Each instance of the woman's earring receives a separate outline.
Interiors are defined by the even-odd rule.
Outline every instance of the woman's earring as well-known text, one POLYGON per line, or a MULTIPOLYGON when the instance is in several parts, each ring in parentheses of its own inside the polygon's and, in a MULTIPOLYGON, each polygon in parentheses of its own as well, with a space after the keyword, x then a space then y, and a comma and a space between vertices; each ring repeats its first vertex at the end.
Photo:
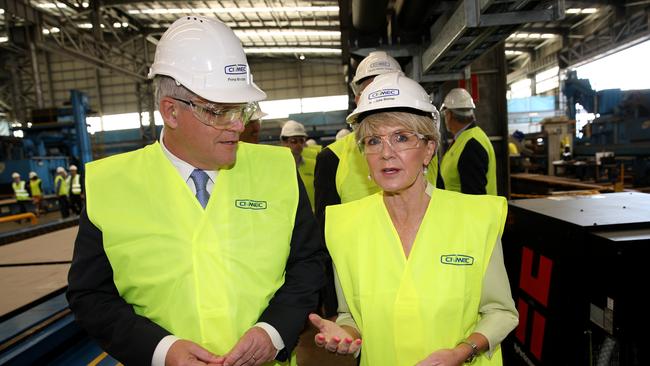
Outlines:
POLYGON ((428 172, 428 168, 429 167, 425 166, 423 168, 423 173, 425 176, 428 172))
POLYGON ((367 179, 370 181, 372 181, 372 178, 370 174, 368 174, 367 179))

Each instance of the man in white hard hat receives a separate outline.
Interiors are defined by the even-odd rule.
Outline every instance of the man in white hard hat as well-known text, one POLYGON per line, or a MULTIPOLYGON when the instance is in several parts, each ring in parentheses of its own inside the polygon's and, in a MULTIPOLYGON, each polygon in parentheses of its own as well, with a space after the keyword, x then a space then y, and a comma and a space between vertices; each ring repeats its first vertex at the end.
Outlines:
POLYGON ((159 141, 142 149, 89 163, 85 168, 86 207, 82 213, 69 277, 68 300, 79 324, 114 357, 127 365, 245 365, 278 364, 287 360, 295 346, 308 314, 316 307, 319 289, 323 282, 323 248, 307 196, 289 150, 273 146, 239 143, 239 135, 255 110, 254 104, 267 96, 255 85, 240 41, 228 27, 214 18, 187 16, 174 22, 159 41, 149 76, 154 79, 158 107, 165 124, 159 141))
POLYGON ((72 210, 76 215, 80 215, 82 208, 82 192, 83 194, 81 176, 78 172, 78 169, 76 165, 70 165, 69 168, 70 174, 67 179, 67 183, 69 188, 69 195, 70 205, 72 210))
POLYGON ((36 172, 30 170, 29 175, 29 188, 34 206, 36 216, 40 216, 42 209, 41 205, 43 196, 42 181, 38 176, 36 172))
MULTIPOLYGON (((325 207, 332 205, 345 203, 359 199, 380 191, 380 187, 373 181, 368 179, 369 173, 366 161, 358 148, 356 134, 353 132, 324 148, 317 157, 314 176, 315 198, 315 214, 323 228, 325 223, 325 207)), ((355 94, 355 101, 357 104, 362 92, 378 75, 390 73, 402 73, 399 63, 384 51, 376 51, 371 53, 359 63, 354 77, 351 83, 351 87, 355 94)), ((337 305, 331 266, 328 275, 329 281, 324 294, 324 316, 332 316, 336 314, 337 305)), ((426 177, 435 185, 437 173, 437 158, 433 159, 426 177)), ((352 126, 353 130, 357 128, 356 122, 352 126)))
POLYGON ((60 166, 56 168, 56 176, 54 181, 55 189, 55 194, 57 197, 59 208, 62 218, 66 218, 70 216, 69 201, 69 185, 67 182, 67 177, 68 175, 66 171, 63 167, 60 166))
POLYGON ((486 194, 497 195, 496 168, 496 160, 493 147, 488 137, 482 129, 477 125, 474 112, 476 107, 471 96, 464 88, 454 88, 446 95, 441 108, 447 130, 453 135, 453 142, 442 157, 440 168, 440 173, 445 189, 470 194, 486 194))
POLYGON ((310 202, 313 209, 314 199, 314 190, 313 183, 314 175, 315 159, 303 155, 306 140, 308 136, 305 129, 304 125, 294 120, 289 120, 283 125, 280 136, 280 143, 281 145, 290 149, 294 158, 298 171, 302 179, 308 194, 310 202))
POLYGON ((25 181, 21 180, 20 174, 15 171, 12 175, 12 187, 15 197, 20 213, 24 213, 27 212, 27 203, 31 200, 29 191, 25 181))

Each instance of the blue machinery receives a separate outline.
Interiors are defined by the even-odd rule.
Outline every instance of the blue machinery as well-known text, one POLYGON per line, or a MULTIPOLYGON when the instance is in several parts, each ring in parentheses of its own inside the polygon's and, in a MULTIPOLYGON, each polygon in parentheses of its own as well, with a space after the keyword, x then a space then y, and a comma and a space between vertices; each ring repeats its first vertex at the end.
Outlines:
POLYGON ((0 182, 5 188, 5 193, 11 193, 6 189, 12 180, 11 176, 12 172, 20 173, 22 179, 26 180, 30 171, 36 172, 42 181, 45 194, 50 194, 54 192, 54 179, 56 167, 61 166, 66 168, 71 164, 77 165, 82 172, 84 164, 92 160, 92 151, 86 123, 86 114, 90 110, 87 96, 80 91, 72 90, 70 94, 71 107, 41 110, 49 113, 39 115, 39 110, 34 110, 31 126, 22 129, 24 136, 21 140, 12 137, 0 139, 0 157, 3 162, 4 166, 0 166, 0 182))

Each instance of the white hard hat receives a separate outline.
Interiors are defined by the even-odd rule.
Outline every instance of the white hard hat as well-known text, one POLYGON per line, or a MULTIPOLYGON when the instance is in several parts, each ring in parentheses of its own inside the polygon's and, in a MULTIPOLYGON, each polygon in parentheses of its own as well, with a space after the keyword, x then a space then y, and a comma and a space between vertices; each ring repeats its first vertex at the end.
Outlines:
POLYGON ((448 109, 452 109, 456 113, 462 115, 469 116, 473 114, 473 110, 476 108, 473 100, 471 96, 465 89, 461 88, 454 88, 447 94, 441 106, 441 110, 448 109))
POLYGON ((33 171, 30 171, 29 173, 29 177, 30 179, 36 177, 37 177, 37 173, 33 171))
POLYGON ((339 130, 336 135, 335 138, 337 140, 339 140, 343 138, 349 134, 350 134, 351 131, 345 128, 344 128, 340 130, 339 130))
POLYGON ((65 173, 65 169, 62 167, 60 166, 56 168, 56 173, 65 173))
POLYGON ((75 165, 70 165, 69 168, 70 171, 74 170, 75 171, 77 170, 77 166, 75 165))
POLYGON ((20 178, 20 174, 16 172, 13 172, 11 176, 13 177, 11 178, 20 178))
POLYGON ((348 123, 353 124, 357 122, 359 115, 368 112, 396 108, 408 108, 432 114, 436 122, 437 111, 426 91, 415 81, 399 73, 391 73, 377 76, 364 90, 362 93, 357 107, 346 119, 348 123))
POLYGON ((293 120, 288 120, 283 126, 281 132, 281 137, 286 137, 301 136, 308 137, 304 126, 300 123, 293 120))
POLYGON ((215 19, 199 16, 184 16, 173 23, 162 36, 157 46, 154 61, 150 69, 148 77, 152 78, 156 75, 163 75, 171 77, 188 89, 201 97, 213 102, 226 103, 244 103, 258 101, 265 99, 267 95, 253 83, 253 78, 243 49, 240 41, 229 27, 215 19))
POLYGON ((312 139, 308 139, 305 143, 306 146, 313 146, 317 145, 317 144, 316 140, 312 139))
POLYGON ((398 62, 384 51, 374 51, 361 61, 356 70, 352 83, 356 85, 359 81, 368 77, 393 72, 401 72, 402 70, 398 62))

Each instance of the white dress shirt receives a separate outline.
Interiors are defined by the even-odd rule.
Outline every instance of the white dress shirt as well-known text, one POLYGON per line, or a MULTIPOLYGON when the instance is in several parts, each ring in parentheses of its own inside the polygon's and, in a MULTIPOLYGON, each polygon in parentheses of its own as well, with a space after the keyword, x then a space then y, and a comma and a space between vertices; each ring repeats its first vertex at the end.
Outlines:
MULTIPOLYGON (((159 142, 164 154, 177 170, 194 195, 196 192, 196 188, 193 181, 190 177, 191 173, 196 169, 195 167, 177 157, 168 150, 163 142, 164 128, 161 131, 159 142)), ((181 339, 173 335, 168 335, 159 342, 153 354, 152 361, 152 366, 164 366, 167 353, 174 342, 181 339)), ((266 331, 271 339, 273 344, 276 349, 276 354, 285 347, 284 343, 278 331, 270 324, 264 322, 260 322, 254 325, 266 331)), ((204 170, 210 178, 207 183, 206 189, 211 195, 216 178, 218 174, 218 170, 204 170)))

